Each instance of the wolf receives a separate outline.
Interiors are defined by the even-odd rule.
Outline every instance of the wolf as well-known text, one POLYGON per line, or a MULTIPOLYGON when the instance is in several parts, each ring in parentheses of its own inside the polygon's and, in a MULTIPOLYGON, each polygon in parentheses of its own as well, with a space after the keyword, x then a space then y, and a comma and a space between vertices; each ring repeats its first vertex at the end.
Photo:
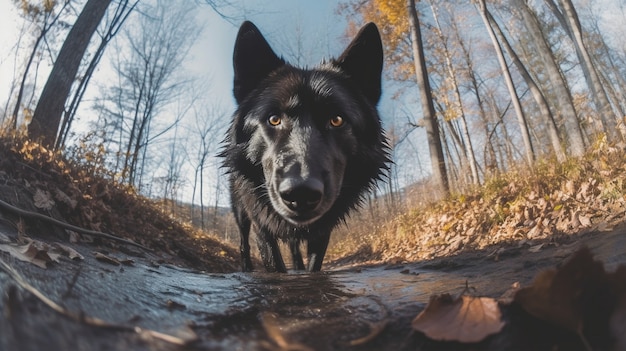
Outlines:
POLYGON ((376 24, 366 24, 339 57, 324 62, 312 69, 292 66, 274 52, 254 23, 246 21, 241 25, 236 39, 233 56, 234 76, 233 93, 238 106, 234 114, 220 153, 229 181, 232 209, 241 237, 240 247, 242 271, 252 271, 249 240, 251 232, 255 235, 263 263, 268 272, 287 272, 279 247, 279 240, 289 244, 294 270, 320 271, 332 230, 361 203, 365 195, 388 173, 389 150, 376 106, 380 98, 383 55, 381 39, 376 24), (306 267, 299 246, 306 243, 307 261, 306 267))

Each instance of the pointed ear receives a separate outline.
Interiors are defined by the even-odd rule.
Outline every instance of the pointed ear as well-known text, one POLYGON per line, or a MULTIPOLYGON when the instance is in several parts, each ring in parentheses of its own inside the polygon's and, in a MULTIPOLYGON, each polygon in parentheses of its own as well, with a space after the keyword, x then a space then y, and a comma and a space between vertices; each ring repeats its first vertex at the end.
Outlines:
POLYGON ((250 92, 266 77, 274 70, 280 66, 284 65, 284 61, 276 55, 258 29, 253 23, 246 21, 240 27, 235 44, 233 57, 234 73, 234 95, 238 103, 241 103, 250 92))
POLYGON ((375 105, 379 101, 381 93, 381 77, 383 62, 383 53, 382 44, 379 32, 374 23, 368 23, 359 32, 335 63, 356 82, 357 86, 361 87, 366 97, 375 105))

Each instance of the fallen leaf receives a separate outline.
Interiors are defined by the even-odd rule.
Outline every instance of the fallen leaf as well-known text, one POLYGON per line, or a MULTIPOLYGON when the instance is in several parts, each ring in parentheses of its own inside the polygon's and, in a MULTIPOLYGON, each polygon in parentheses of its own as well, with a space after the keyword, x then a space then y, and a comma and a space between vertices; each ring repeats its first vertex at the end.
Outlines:
POLYGON ((125 259, 119 260, 120 263, 127 266, 131 266, 134 265, 135 261, 132 259, 129 258, 125 259))
POLYGON ((13 257, 25 262, 29 262, 44 269, 47 268, 47 263, 52 262, 58 262, 59 254, 55 252, 52 252, 51 247, 45 243, 31 239, 29 242, 23 245, 5 244, 0 244, 0 250, 8 253, 13 257))
POLYGON ((59 250, 68 257, 73 260, 83 260, 84 258, 83 256, 74 249, 66 245, 57 242, 52 244, 54 248, 58 249, 59 250))
POLYGON ((111 257, 99 252, 94 252, 94 255, 97 260, 110 264, 118 266, 122 263, 118 260, 112 257, 111 257))
POLYGON ((537 275, 531 286, 520 289, 515 296, 515 302, 519 303, 527 312, 533 316, 578 333, 583 333, 583 328, 597 326, 608 321, 600 321, 602 313, 609 312, 601 310, 606 306, 604 297, 608 291, 608 278, 602 263, 593 259, 591 252, 586 248, 581 248, 571 259, 558 269, 544 270, 537 275))
POLYGON ((510 305, 514 300, 516 293, 520 290, 521 286, 519 282, 514 282, 508 290, 503 293, 497 300, 499 304, 504 305, 510 305))
POLYGON ((455 341, 467 343, 478 342, 493 334, 500 332, 505 324, 501 319, 501 314, 498 304, 495 299, 484 297, 475 297, 463 295, 458 298, 454 299, 448 294, 433 296, 424 310, 413 320, 412 325, 414 329, 423 333, 431 339, 443 341, 455 341))
POLYGON ((56 189, 55 195, 55 199, 67 205, 72 209, 76 208, 78 202, 75 200, 71 198, 65 193, 60 190, 61 189, 56 189))
POLYGON ((41 209, 48 210, 52 209, 52 208, 55 204, 55 203, 50 192, 39 189, 38 188, 33 196, 34 206, 41 209))
POLYGON ((592 223, 590 217, 585 215, 580 215, 578 219, 583 227, 590 227, 592 223))
POLYGON ((80 234, 74 231, 68 230, 67 231, 69 234, 69 241, 72 243, 78 243, 80 240, 80 234))

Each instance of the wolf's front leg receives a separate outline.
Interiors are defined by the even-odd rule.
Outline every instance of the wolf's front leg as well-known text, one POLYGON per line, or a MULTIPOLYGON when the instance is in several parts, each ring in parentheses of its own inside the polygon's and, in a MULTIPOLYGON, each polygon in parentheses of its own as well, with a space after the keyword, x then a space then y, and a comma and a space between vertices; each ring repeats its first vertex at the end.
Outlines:
POLYGON ((257 244, 259 248, 263 262, 265 267, 268 272, 278 272, 285 273, 287 272, 276 238, 269 232, 264 230, 260 230, 257 234, 257 244))
POLYGON ((250 252, 249 237, 251 226, 251 222, 249 218, 244 211, 243 211, 236 206, 233 206, 233 211, 235 215, 236 222, 240 233, 240 251, 242 271, 245 272, 251 272, 253 269, 250 252))
POLYGON ((308 257, 308 261, 307 270, 313 272, 320 271, 322 266, 323 260, 326 252, 330 237, 330 230, 326 230, 328 231, 321 232, 316 236, 308 241, 307 253, 308 257))

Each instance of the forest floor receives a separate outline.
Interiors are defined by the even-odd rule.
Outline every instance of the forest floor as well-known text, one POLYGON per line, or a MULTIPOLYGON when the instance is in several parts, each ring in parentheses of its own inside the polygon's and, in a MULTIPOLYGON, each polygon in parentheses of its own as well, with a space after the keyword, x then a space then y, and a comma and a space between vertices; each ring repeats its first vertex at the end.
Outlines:
MULTIPOLYGON (((304 274, 238 273, 238 253, 235 248, 173 219, 152 202, 101 178, 93 164, 76 164, 28 143, 7 138, 0 140, 0 331, 0 350, 74 349, 79 350, 174 350, 178 349, 217 350, 247 349, 270 350, 526 350, 553 350, 626 349, 623 332, 626 322, 626 227, 624 223, 623 152, 603 152, 575 164, 536 173, 539 184, 527 177, 515 183, 511 178, 503 178, 481 195, 460 196, 421 210, 413 210, 352 239, 340 242, 324 273, 304 274)), ((88 161, 96 157, 83 153, 79 158, 88 161)))

